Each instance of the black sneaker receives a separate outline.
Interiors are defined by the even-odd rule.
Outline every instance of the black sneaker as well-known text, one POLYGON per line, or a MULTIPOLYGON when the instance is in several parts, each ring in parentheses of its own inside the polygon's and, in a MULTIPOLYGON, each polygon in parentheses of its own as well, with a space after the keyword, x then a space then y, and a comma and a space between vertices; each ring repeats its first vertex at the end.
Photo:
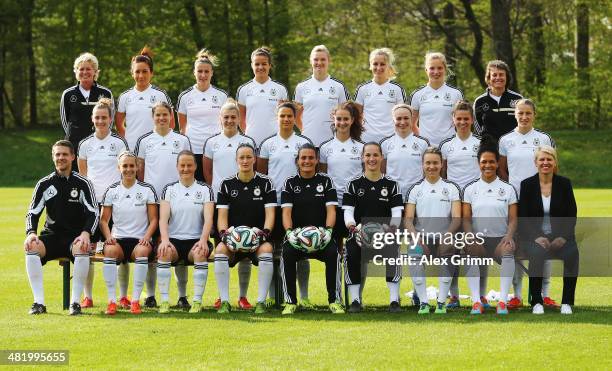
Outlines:
POLYGON ((358 313, 362 311, 362 307, 360 303, 356 300, 354 300, 349 307, 348 312, 351 313, 358 313))
POLYGON ((147 297, 144 302, 144 306, 147 308, 155 308, 157 307, 157 303, 156 300, 154 296, 149 296, 151 297, 147 297))
POLYGON ((390 313, 400 313, 401 311, 401 307, 399 303, 400 302, 394 301, 390 303, 389 310, 390 313))
POLYGON ((37 303, 33 303, 29 312, 30 315, 35 315, 42 314, 46 313, 46 306, 37 303))
POLYGON ((189 310, 191 307, 190 303, 188 302, 187 297, 179 297, 178 301, 177 302, 177 308, 185 310, 189 310))
POLYGON ((82 313, 80 304, 75 302, 70 305, 69 311, 69 315, 79 315, 82 313))

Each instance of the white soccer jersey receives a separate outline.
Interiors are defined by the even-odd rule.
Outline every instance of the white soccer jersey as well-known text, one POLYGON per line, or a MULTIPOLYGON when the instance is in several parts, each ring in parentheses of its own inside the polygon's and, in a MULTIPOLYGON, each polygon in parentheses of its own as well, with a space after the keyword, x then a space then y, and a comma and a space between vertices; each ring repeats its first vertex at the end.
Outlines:
POLYGON ((279 100, 288 100, 288 93, 285 86, 271 79, 261 84, 254 79, 239 87, 236 95, 239 104, 246 107, 246 134, 253 138, 258 146, 266 138, 277 133, 278 129, 276 114, 276 110, 279 100))
POLYGON ((471 204, 473 230, 478 233, 482 233, 487 237, 501 237, 505 235, 507 231, 508 217, 508 209, 510 205, 516 204, 518 199, 516 191, 512 185, 498 178, 489 184, 481 179, 475 180, 464 188, 463 193, 463 202, 471 204))
POLYGON ((463 98, 463 94, 461 90, 443 83, 440 88, 434 89, 428 85, 423 86, 419 88, 412 93, 411 106, 418 111, 419 117, 419 134, 430 141, 432 145, 438 146, 442 140, 455 134, 455 131, 452 119, 452 110, 455 103, 463 98))
POLYGON ((396 82, 389 80, 381 85, 373 81, 365 82, 358 86, 355 95, 355 102, 363 106, 363 120, 365 130, 362 135, 362 139, 365 143, 373 141, 378 142, 388 136, 393 135, 394 129, 393 119, 391 109, 397 104, 406 102, 406 94, 404 89, 396 82))
POLYGON ((113 225, 111 233, 114 238, 133 238, 140 239, 144 237, 149 224, 147 210, 147 205, 154 204, 158 202, 157 196, 152 186, 146 183, 137 181, 132 187, 126 188, 121 182, 117 182, 111 185, 106 191, 103 198, 103 206, 112 206, 112 217, 113 225))
POLYGON ((187 121, 186 134, 190 141, 195 154, 202 154, 204 145, 206 139, 220 132, 221 128, 219 121, 219 117, 220 111, 228 96, 226 92, 212 85, 205 91, 201 91, 194 85, 180 94, 178 98, 177 107, 178 113, 186 115, 187 121))
POLYGON ((542 145, 556 146, 551 137, 547 133, 534 129, 525 134, 520 134, 516 128, 515 130, 502 136, 499 141, 499 152, 501 156, 507 157, 507 162, 509 177, 509 181, 520 194, 520 185, 521 181, 536 174, 537 170, 534 159, 535 150, 542 145))
POLYGON ((362 168, 361 155, 364 143, 353 139, 349 139, 343 142, 334 137, 334 138, 322 143, 320 149, 320 162, 327 165, 327 174, 331 177, 337 192, 338 205, 342 205, 344 191, 350 180, 358 176, 362 173, 362 168))
POLYGON ((137 140, 143 135, 153 130, 154 124, 152 112, 152 108, 155 103, 159 101, 165 102, 172 105, 170 98, 165 91, 151 84, 148 88, 141 92, 134 87, 127 90, 120 95, 118 101, 118 106, 117 111, 125 114, 125 120, 126 130, 125 135, 129 148, 135 148, 137 140))
POLYGON ((458 184, 461 188, 465 187, 468 183, 480 176, 480 171, 477 154, 480 144, 480 138, 471 134, 464 142, 456 135, 442 141, 439 148, 442 154, 443 159, 447 161, 447 179, 458 184))
POLYGON ((169 237, 181 240, 196 239, 200 238, 204 222, 204 205, 207 203, 213 203, 214 201, 211 188, 203 182, 196 181, 188 187, 185 186, 179 181, 167 185, 163 188, 161 199, 170 203, 170 216, 168 228, 169 237))
POLYGON ((325 141, 333 137, 333 133, 331 126, 333 123, 331 115, 333 110, 337 105, 350 99, 349 94, 343 83, 329 76, 321 82, 312 76, 311 77, 299 83, 295 89, 295 100, 303 105, 304 108, 302 116, 303 129, 302 134, 311 139, 314 145, 318 147, 325 141))
POLYGON ((293 133, 286 141, 278 134, 265 139, 262 143, 259 150, 259 157, 268 160, 268 177, 270 178, 277 193, 277 201, 280 206, 281 195, 285 180, 289 177, 295 175, 297 172, 295 161, 299 147, 307 143, 311 143, 309 139, 304 136, 293 133))
POLYGON ((212 187, 215 197, 220 190, 220 186, 222 181, 238 172, 238 166, 236 160, 236 150, 240 144, 249 144, 256 148, 254 140, 248 136, 237 133, 233 137, 229 138, 222 132, 207 139, 204 145, 204 156, 213 161, 213 172, 212 187))
POLYGON ((136 148, 136 155, 145 161, 144 177, 144 181, 152 185, 157 194, 161 194, 164 186, 178 180, 179 176, 176 167, 177 158, 179 153, 184 150, 191 150, 189 139, 184 135, 171 131, 163 137, 154 131, 144 135, 138 140, 136 148))
POLYGON ((454 183, 441 178, 435 183, 431 183, 424 178, 410 187, 407 193, 407 203, 416 205, 416 213, 417 221, 415 228, 419 231, 424 230, 427 232, 447 232, 450 222, 452 207, 452 202, 461 200, 460 191, 459 187, 454 183))
POLYGON ((109 133, 104 139, 99 139, 94 133, 81 141, 78 149, 79 159, 83 159, 87 161, 87 177, 92 182, 99 204, 103 201, 102 197, 106 189, 112 184, 119 181, 121 178, 117 163, 117 158, 120 153, 127 149, 127 142, 118 135, 114 133, 109 133))
POLYGON ((381 141, 382 154, 386 160, 386 175, 393 180, 397 181, 400 187, 401 194, 405 196, 405 193, 410 186, 415 183, 423 177, 422 158, 423 154, 429 145, 429 142, 424 138, 411 133, 405 139, 396 134, 386 138, 381 141))

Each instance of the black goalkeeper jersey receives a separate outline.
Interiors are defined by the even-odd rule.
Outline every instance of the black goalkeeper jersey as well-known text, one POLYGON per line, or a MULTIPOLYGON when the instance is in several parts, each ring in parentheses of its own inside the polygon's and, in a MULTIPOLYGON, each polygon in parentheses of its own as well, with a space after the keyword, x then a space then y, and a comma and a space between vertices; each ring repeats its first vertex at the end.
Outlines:
POLYGON ((353 207, 355 220, 357 224, 361 223, 363 218, 391 218, 393 208, 403 208, 403 199, 398 186, 397 182, 385 176, 374 182, 368 179, 362 173, 362 175, 350 181, 344 194, 343 203, 343 209, 349 207, 353 207))
POLYGON ((265 221, 265 207, 277 207, 276 192, 269 178, 259 173, 255 173, 253 179, 246 183, 240 180, 237 175, 225 179, 221 184, 217 199, 217 208, 223 208, 228 209, 228 226, 242 226, 255 227, 263 229, 265 221))
POLYGON ((281 196, 281 205, 283 208, 288 207, 292 208, 291 212, 293 227, 302 227, 309 226, 326 227, 327 206, 332 205, 337 206, 337 194, 331 179, 325 174, 317 173, 311 178, 303 178, 299 174, 288 178, 285 183, 281 196))

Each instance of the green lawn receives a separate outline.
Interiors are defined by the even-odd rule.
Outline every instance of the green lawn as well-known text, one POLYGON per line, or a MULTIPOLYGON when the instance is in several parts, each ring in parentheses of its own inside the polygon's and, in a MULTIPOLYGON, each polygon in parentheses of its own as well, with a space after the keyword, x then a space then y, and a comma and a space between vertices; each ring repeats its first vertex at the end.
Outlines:
MULTIPOLYGON (((242 311, 221 317, 209 308, 197 316, 177 311, 163 317, 151 311, 137 317, 122 312, 113 318, 102 315, 106 295, 100 264, 96 264, 95 307, 79 318, 68 317, 61 309, 61 269, 52 261, 44 268, 48 315, 36 317, 26 315, 32 300, 26 277, 22 248, 25 210, 31 194, 31 188, 0 188, 0 254, 4 283, 0 288, 1 305, 0 326, 4 332, 0 339, 0 349, 69 349, 71 368, 104 369, 184 369, 188 368, 363 369, 469 368, 486 369, 611 369, 610 344, 612 337, 612 278, 579 278, 575 314, 566 317, 551 311, 540 317, 532 316, 528 307, 501 319, 491 312, 477 318, 469 316, 467 308, 443 316, 433 315, 423 318, 410 309, 397 316, 384 313, 388 292, 382 278, 369 278, 364 295, 370 310, 363 314, 333 316, 325 312, 323 264, 312 261, 310 297, 319 306, 319 311, 298 313, 291 318, 282 318, 278 312, 259 317, 242 311)), ((584 216, 612 216, 612 190, 586 190, 576 190, 580 213, 584 216)), ((210 306, 217 294, 212 265, 204 297, 205 305, 210 306)), ((561 279, 553 280, 553 296, 560 299, 561 279)), ((233 269, 231 297, 233 302, 237 295, 237 278, 233 269)), ((249 296, 253 302, 257 286, 255 268, 249 296)), ((402 294, 412 288, 408 278, 402 281, 402 294)), ((490 278, 489 288, 499 289, 498 279, 490 278)), ((437 278, 428 278, 428 284, 437 284, 437 278)), ((468 290, 462 278, 462 293, 468 290)), ((174 289, 170 294, 174 301, 177 293, 174 289)), ((39 160, 45 169, 50 165, 39 160)))

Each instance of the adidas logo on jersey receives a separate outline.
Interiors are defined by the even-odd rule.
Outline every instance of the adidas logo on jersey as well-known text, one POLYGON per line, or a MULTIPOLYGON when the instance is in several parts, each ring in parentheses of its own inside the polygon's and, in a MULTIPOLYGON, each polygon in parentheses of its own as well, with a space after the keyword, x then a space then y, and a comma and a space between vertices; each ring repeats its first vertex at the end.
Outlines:
POLYGON ((342 147, 341 152, 345 152, 347 151, 343 148, 342 147))
POLYGON ((189 193, 186 193, 185 196, 188 197, 189 195, 189 193))
POLYGON ((467 150, 467 147, 463 147, 462 150, 467 150))
POLYGON ((487 193, 492 193, 492 191, 490 188, 487 193))
POLYGON ((202 98, 202 101, 206 101, 206 98, 202 98))
POLYGON ((523 144, 527 144, 527 141, 525 140, 521 143, 523 144))
POLYGON ((433 188, 430 193, 436 193, 436 192, 433 188))
POLYGON ((231 142, 230 144, 229 142, 227 147, 231 148, 232 146, 231 142))
POLYGON ((318 91, 323 91, 323 89, 321 88, 319 88, 318 91))
POLYGON ((142 97, 140 97, 139 100, 144 100, 144 98, 142 97))
POLYGON ((167 144, 164 142, 162 142, 162 145, 165 146, 167 144))
POLYGON ((407 145, 405 144, 403 144, 401 148, 407 148, 407 145))
POLYGON ((101 150, 105 148, 102 144, 99 149, 101 149, 101 150))
POLYGON ((287 146, 286 144, 284 148, 289 148, 288 144, 287 146))
POLYGON ((378 95, 383 95, 382 91, 379 91, 378 95))
POLYGON ((260 92, 261 93, 265 93, 265 90, 261 89, 260 92))
POLYGON ((131 198, 129 194, 126 196, 126 200, 128 198, 131 198))

